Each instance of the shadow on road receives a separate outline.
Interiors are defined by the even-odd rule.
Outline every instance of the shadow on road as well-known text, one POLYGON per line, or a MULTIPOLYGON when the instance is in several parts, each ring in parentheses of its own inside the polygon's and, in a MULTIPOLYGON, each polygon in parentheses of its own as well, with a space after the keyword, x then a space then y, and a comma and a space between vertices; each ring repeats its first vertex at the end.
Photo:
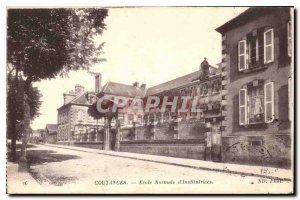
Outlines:
POLYGON ((29 149, 27 152, 28 164, 30 169, 29 172, 34 179, 39 183, 42 185, 46 183, 51 185, 60 186, 70 183, 74 182, 79 178, 75 177, 71 177, 66 175, 62 173, 50 173, 46 171, 42 170, 38 168, 30 168, 31 167, 30 166, 41 165, 54 162, 61 162, 74 159, 80 159, 81 157, 74 155, 70 155, 58 154, 56 151, 48 150, 29 149))
POLYGON ((50 150, 27 150, 27 156, 29 165, 38 165, 53 162, 60 162, 73 159, 80 159, 81 157, 74 155, 70 155, 58 154, 54 151, 50 150))

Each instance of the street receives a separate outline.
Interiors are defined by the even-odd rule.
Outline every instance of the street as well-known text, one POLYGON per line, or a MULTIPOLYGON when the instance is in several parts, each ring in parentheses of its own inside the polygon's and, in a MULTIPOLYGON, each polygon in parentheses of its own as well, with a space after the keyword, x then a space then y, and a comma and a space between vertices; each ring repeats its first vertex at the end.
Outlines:
MULTIPOLYGON (((30 175, 47 191, 51 191, 51 193, 162 193, 169 193, 173 192, 180 193, 189 191, 189 193, 221 193, 246 193, 251 191, 260 192, 266 192, 266 190, 276 193, 277 189, 286 186, 286 182, 277 183, 264 178, 265 183, 262 183, 262 178, 257 177, 232 174, 221 172, 209 171, 171 165, 106 155, 78 151, 41 145, 31 145, 27 152, 30 166, 30 175)), ((34 193, 35 187, 29 190, 34 193)), ((29 184, 25 187, 30 187, 29 184)))

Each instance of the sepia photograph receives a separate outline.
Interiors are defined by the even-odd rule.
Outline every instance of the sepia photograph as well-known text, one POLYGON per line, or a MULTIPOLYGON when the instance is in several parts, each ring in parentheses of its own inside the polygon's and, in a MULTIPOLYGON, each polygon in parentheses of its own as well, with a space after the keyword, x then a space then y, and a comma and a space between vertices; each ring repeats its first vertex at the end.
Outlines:
POLYGON ((222 7, 170 6, 78 7, 12 7, 6 7, 6 185, 6 193, 11 195, 20 194, 270 194, 291 195, 295 194, 294 159, 295 152, 294 131, 294 84, 295 80, 294 67, 295 58, 294 31, 294 7, 222 7))

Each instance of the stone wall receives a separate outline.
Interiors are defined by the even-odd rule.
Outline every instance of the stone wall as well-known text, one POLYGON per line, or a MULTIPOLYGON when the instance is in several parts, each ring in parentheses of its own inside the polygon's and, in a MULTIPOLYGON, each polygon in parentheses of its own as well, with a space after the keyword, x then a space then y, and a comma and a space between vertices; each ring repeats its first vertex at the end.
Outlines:
POLYGON ((120 146, 120 151, 137 153, 148 154, 167 156, 175 157, 188 158, 194 159, 205 160, 205 150, 204 141, 202 140, 146 140, 142 141, 121 141, 120 146))
MULTIPOLYGON (((154 137, 149 128, 150 127, 144 126, 139 126, 134 129, 137 131, 135 131, 137 135, 135 136, 133 127, 123 128, 122 129, 122 140, 124 141, 139 140, 149 140, 153 139, 158 140, 169 140, 176 139, 174 128, 169 124, 171 123, 161 123, 154 126, 155 134, 155 136, 154 137)), ((205 131, 207 131, 205 127, 198 121, 189 122, 185 121, 187 122, 178 122, 178 138, 181 139, 205 139, 206 136, 205 131)))
POLYGON ((103 142, 75 142, 74 141, 73 146, 79 147, 90 148, 94 149, 98 149, 102 150, 103 148, 103 142))

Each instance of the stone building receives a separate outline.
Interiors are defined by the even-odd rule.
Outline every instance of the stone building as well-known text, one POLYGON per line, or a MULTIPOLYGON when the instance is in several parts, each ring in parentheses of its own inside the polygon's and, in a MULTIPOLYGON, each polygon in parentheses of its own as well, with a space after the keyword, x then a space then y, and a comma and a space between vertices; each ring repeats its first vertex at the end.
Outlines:
POLYGON ((222 132, 222 160, 225 162, 232 162, 262 165, 270 165, 284 167, 290 167, 291 161, 291 122, 293 114, 293 98, 292 93, 293 72, 291 67, 291 63, 293 58, 293 46, 292 35, 293 25, 291 22, 291 11, 289 7, 282 8, 279 7, 275 8, 251 8, 216 29, 222 36, 222 106, 223 110, 222 114, 226 120, 222 122, 225 128, 222 132))
POLYGON ((180 96, 198 97, 197 107, 201 112, 192 112, 190 108, 187 113, 173 112, 167 108, 165 112, 161 112, 160 108, 155 108, 146 113, 142 110, 134 111, 125 108, 119 111, 118 116, 121 126, 121 134, 120 139, 116 138, 116 131, 113 125, 109 133, 103 139, 110 144, 108 149, 115 150, 116 139, 119 144, 119 150, 123 151, 161 155, 201 159, 220 160, 220 136, 222 127, 221 102, 221 87, 222 79, 219 65, 212 67, 205 59, 197 71, 164 83, 148 88, 143 83, 141 86, 136 82, 132 85, 109 82, 102 87, 101 94, 109 96, 120 96, 125 97, 130 101, 137 96, 142 97, 144 101, 148 96, 155 96, 160 97, 167 96, 171 99, 175 96, 180 96))
MULTIPOLYGON (((64 101, 64 105, 57 109, 58 113, 57 118, 58 130, 58 134, 57 139, 59 144, 72 144, 75 142, 79 142, 100 141, 101 136, 100 131, 104 124, 104 120, 96 120, 88 114, 88 107, 95 101, 94 92, 89 92, 85 91, 83 86, 79 85, 75 85, 75 92, 71 90, 69 93, 63 93, 64 101)), ((99 91, 101 86, 101 75, 97 74, 95 78, 95 89, 99 91)))

